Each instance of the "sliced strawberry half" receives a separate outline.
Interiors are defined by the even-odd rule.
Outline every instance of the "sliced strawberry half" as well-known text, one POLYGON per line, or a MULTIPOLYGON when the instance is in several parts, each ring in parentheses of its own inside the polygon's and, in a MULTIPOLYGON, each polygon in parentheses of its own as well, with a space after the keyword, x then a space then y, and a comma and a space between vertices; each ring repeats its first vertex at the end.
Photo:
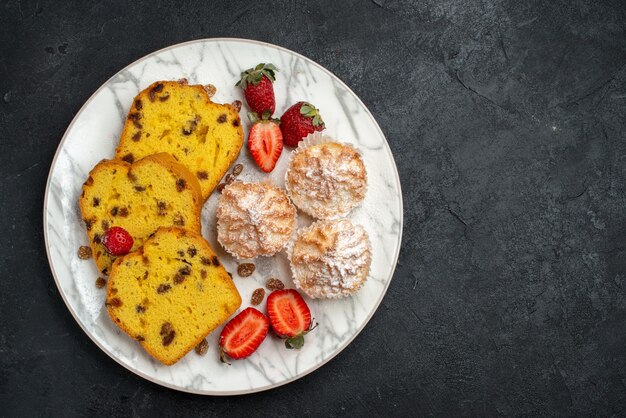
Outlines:
POLYGON ((244 310, 228 322, 222 331, 219 342, 220 350, 220 358, 222 362, 228 363, 226 355, 232 359, 242 359, 248 357, 256 350, 266 337, 270 326, 268 318, 262 313, 255 308, 249 307, 244 310))
POLYGON ((250 113, 248 116, 253 124, 250 130, 248 138, 248 147, 252 156, 259 167, 265 172, 270 172, 274 169, 283 149, 283 136, 279 126, 278 120, 269 118, 269 113, 267 112, 263 115, 263 119, 259 119, 255 113, 250 113))
POLYGON ((300 294, 295 289, 286 289, 282 290, 276 290, 269 295, 267 301, 267 310, 272 328, 278 337, 285 338, 285 346, 289 349, 300 349, 304 344, 304 336, 318 325, 316 324, 312 326, 311 313, 309 308, 300 294))

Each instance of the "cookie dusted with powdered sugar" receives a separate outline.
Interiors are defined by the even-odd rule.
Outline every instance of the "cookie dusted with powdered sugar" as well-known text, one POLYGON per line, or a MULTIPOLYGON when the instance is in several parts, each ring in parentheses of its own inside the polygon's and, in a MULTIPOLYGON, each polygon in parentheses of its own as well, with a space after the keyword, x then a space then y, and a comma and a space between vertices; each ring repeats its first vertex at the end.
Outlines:
POLYGON ((296 210, 283 190, 268 183, 250 183, 237 181, 225 187, 218 202, 217 213, 217 230, 219 243, 230 253, 239 259, 248 259, 260 256, 271 256, 282 250, 291 237, 296 225, 296 210))
POLYGON ((347 219, 317 221, 307 228, 298 231, 295 241, 290 249, 289 255, 294 284, 311 298, 340 298, 353 295, 362 287, 367 278, 371 262, 371 248, 367 232, 359 225, 354 224, 347 219))
POLYGON ((331 219, 341 217, 346 215, 363 201, 366 191, 366 170, 360 154, 352 146, 335 142, 326 142, 310 144, 305 140, 301 146, 293 153, 285 179, 285 183, 288 194, 296 206, 304 212, 318 219, 331 219))

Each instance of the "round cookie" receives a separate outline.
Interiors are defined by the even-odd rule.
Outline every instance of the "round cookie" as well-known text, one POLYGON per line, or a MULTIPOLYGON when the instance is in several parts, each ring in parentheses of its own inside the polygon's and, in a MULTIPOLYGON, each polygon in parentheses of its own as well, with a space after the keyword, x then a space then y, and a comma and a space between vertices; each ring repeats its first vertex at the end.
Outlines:
POLYGON ((291 237, 296 225, 296 210, 283 190, 268 183, 250 183, 237 181, 225 187, 219 200, 216 214, 217 218, 217 225, 218 241, 231 254, 238 258, 245 259, 254 258, 258 256, 271 256, 282 250, 291 237))
POLYGON ((353 295, 362 287, 367 278, 372 258, 369 238, 363 227, 354 224, 347 218, 337 220, 320 220, 308 227, 298 231, 295 241, 290 249, 289 254, 294 284, 311 298, 340 298, 353 295))
POLYGON ((318 219, 331 219, 345 216, 364 199, 366 190, 366 170, 360 154, 351 146, 334 142, 324 142, 312 145, 299 147, 293 154, 286 174, 285 183, 288 194, 296 206, 304 212, 318 219))

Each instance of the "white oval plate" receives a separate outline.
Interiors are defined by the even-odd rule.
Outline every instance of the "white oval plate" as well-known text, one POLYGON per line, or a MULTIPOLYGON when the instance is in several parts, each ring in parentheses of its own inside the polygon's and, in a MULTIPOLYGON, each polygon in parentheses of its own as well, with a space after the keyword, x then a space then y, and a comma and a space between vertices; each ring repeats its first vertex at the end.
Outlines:
MULTIPOLYGON (((60 143, 50 170, 44 200, 44 229, 48 259, 60 293, 78 324, 103 351, 129 370, 151 381, 177 390, 210 395, 244 394, 269 389, 295 380, 322 366, 347 346, 365 326, 379 305, 391 280, 400 248, 403 215, 402 198, 397 170, 385 137, 369 111, 354 93, 334 75, 316 63, 287 49, 256 41, 233 39, 206 39, 175 45, 153 53, 133 63, 111 78, 92 95, 73 120, 60 143), (286 349, 282 341, 271 335, 249 359, 233 361, 231 366, 219 363, 217 342, 221 327, 208 336, 209 352, 202 358, 192 351, 176 364, 168 367, 152 359, 139 344, 120 331, 110 320, 104 307, 105 292, 94 285, 98 273, 93 260, 83 261, 76 256, 79 246, 88 244, 77 203, 82 184, 93 166, 103 158, 112 158, 127 113, 135 95, 156 80, 175 80, 185 77, 192 84, 214 84, 218 89, 213 101, 228 103, 238 99, 244 103, 241 113, 246 134, 249 127, 242 91, 234 86, 242 71, 260 62, 273 63, 280 69, 275 86, 278 116, 296 101, 306 100, 318 107, 326 123, 326 134, 353 145, 361 151, 368 171, 368 191, 363 205, 352 212, 349 217, 367 229, 373 246, 373 258, 370 275, 365 286, 352 298, 330 301, 307 300, 318 327, 306 337, 306 343, 300 351, 286 349)), ((233 276, 243 300, 242 308, 248 307, 252 290, 263 286, 268 276, 280 277, 288 287, 293 287, 285 254, 281 253, 275 257, 256 260, 257 269, 252 277, 245 279, 233 276)), ((241 179, 248 180, 270 179, 281 186, 291 150, 286 148, 270 176, 257 169, 244 144, 238 161, 245 166, 241 179)), ((216 192, 205 204, 202 213, 203 233, 220 256, 227 270, 235 272, 237 263, 220 248, 216 240, 214 216, 217 196, 216 192)), ((299 213, 299 225, 306 225, 312 221, 299 213)))

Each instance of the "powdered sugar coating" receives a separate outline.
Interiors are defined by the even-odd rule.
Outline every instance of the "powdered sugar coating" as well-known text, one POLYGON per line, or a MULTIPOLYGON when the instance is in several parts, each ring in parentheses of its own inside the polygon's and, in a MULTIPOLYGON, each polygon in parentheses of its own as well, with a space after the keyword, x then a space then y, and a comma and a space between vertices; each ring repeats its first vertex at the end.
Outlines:
POLYGON ((307 214, 320 219, 331 219, 345 216, 364 199, 366 190, 366 171, 360 154, 351 146, 334 142, 324 142, 308 146, 300 147, 293 153, 286 176, 285 183, 289 195, 296 206, 307 214))
POLYGON ((368 234, 362 226, 354 224, 347 219, 317 221, 307 228, 300 230, 289 252, 294 284, 312 298, 340 298, 352 295, 358 291, 366 281, 371 261, 371 249, 368 234))
POLYGON ((296 210, 283 190, 268 183, 249 183, 237 181, 223 188, 216 212, 217 222, 218 241, 228 252, 238 258, 245 259, 254 258, 258 256, 271 256, 282 250, 291 237, 296 225, 296 210))

